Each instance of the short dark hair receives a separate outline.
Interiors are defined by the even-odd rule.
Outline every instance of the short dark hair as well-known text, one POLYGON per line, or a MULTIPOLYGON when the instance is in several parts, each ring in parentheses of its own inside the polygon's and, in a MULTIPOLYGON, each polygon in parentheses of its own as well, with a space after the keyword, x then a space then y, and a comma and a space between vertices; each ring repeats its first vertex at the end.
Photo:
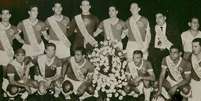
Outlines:
POLYGON ((26 9, 29 11, 33 10, 31 9, 35 7, 39 8, 37 4, 33 4, 29 5, 30 6, 26 9))
POLYGON ((198 42, 201 47, 201 38, 196 38, 191 42, 198 42))
POLYGON ((47 46, 45 48, 47 49, 49 47, 54 47, 55 51, 56 49, 56 45, 53 43, 48 43, 44 46, 47 46))
POLYGON ((82 3, 82 2, 86 1, 89 2, 90 5, 90 1, 88 0, 81 0, 81 5, 82 3))
POLYGON ((1 11, 1 15, 2 13, 2 12, 6 10, 10 12, 8 13, 11 13, 11 10, 8 8, 2 8, 1 11))
POLYGON ((169 11, 165 9, 160 9, 155 11, 155 15, 159 14, 163 14, 162 15, 167 17, 168 15, 168 13, 169 11))
POLYGON ((135 50, 133 53, 133 55, 138 54, 142 55, 140 56, 143 57, 143 52, 140 50, 135 50))
POLYGON ((131 1, 130 6, 133 4, 137 4, 138 8, 141 8, 141 4, 140 3, 135 1, 136 2, 132 2, 131 1))
POLYGON ((172 49, 177 49, 180 53, 182 50, 180 49, 182 48, 177 45, 172 45, 170 48, 170 52, 172 49))
POLYGON ((110 7, 114 7, 116 11, 117 10, 118 12, 118 9, 116 5, 109 5, 108 10, 110 7))
POLYGON ((24 49, 20 48, 16 50, 15 53, 17 55, 21 53, 25 55, 26 53, 24 49))
POLYGON ((197 19, 199 22, 199 18, 195 16, 193 16, 189 18, 188 22, 192 22, 193 19, 197 19))
POLYGON ((55 4, 59 4, 62 5, 61 1, 60 0, 56 0, 58 1, 53 2, 53 6, 54 8, 55 4))
POLYGON ((82 55, 86 55, 85 48, 83 47, 78 47, 74 50, 74 54, 76 51, 80 51, 82 54, 82 55))

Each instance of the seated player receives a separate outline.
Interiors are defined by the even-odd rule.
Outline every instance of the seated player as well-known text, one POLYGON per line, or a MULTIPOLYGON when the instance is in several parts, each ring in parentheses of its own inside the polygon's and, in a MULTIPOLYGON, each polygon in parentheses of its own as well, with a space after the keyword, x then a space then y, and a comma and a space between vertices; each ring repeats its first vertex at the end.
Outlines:
POLYGON ((125 88, 125 91, 128 93, 133 90, 134 91, 139 94, 140 94, 144 93, 145 97, 145 101, 150 101, 151 87, 151 81, 155 81, 155 77, 151 63, 148 61, 143 59, 143 55, 142 51, 138 50, 135 50, 133 53, 133 60, 129 61, 128 66, 126 72, 127 70, 128 78, 128 84, 125 88))
POLYGON ((162 91, 162 87, 164 87, 168 93, 169 95, 169 97, 165 98, 168 99, 169 101, 178 90, 183 97, 183 101, 187 101, 187 98, 190 96, 191 88, 189 84, 191 77, 191 64, 187 61, 181 57, 181 50, 176 46, 171 46, 170 51, 170 55, 163 58, 161 68, 162 68, 161 71, 159 81, 159 86, 158 91, 156 95, 156 98, 160 96, 162 93, 162 96, 164 96, 162 91))
POLYGON ((83 48, 76 48, 74 52, 75 55, 71 57, 67 58, 63 66, 62 73, 62 77, 65 78, 66 81, 64 81, 63 86, 63 92, 67 100, 70 96, 70 92, 74 92, 80 99, 83 99, 90 95, 88 95, 88 94, 92 95, 94 92, 92 85, 92 74, 94 70, 94 67, 85 57, 83 48), (88 93, 85 93, 86 92, 88 93))
POLYGON ((60 92, 59 88, 61 88, 60 81, 59 83, 59 78, 61 74, 61 70, 62 64, 61 59, 55 56, 56 48, 55 44, 51 43, 48 43, 46 46, 45 54, 38 56, 37 61, 38 64, 37 73, 35 76, 35 78, 39 83, 38 93, 41 95, 45 95, 49 89, 55 90, 54 97, 58 97, 60 92))
POLYGON ((6 88, 6 93, 10 98, 10 99, 14 100, 14 97, 18 96, 16 95, 21 95, 21 97, 23 100, 23 101, 27 98, 29 94, 32 94, 37 91, 37 82, 31 79, 30 78, 30 69, 33 65, 31 57, 26 57, 25 54, 25 50, 23 49, 17 49, 15 53, 15 59, 10 62, 7 66, 7 77, 8 81, 4 80, 3 86, 5 86, 2 88, 6 88))

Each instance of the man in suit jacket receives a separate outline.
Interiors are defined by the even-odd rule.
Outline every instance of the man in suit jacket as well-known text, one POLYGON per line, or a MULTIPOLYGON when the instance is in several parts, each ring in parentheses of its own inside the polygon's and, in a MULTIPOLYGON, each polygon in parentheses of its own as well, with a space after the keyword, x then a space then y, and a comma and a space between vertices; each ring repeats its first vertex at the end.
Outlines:
POLYGON ((153 66, 155 71, 156 77, 159 77, 160 69, 161 62, 163 57, 167 56, 169 52, 169 48, 173 45, 175 45, 181 48, 182 44, 181 43, 181 39, 179 33, 178 28, 172 25, 170 24, 172 23, 167 23, 166 19, 167 19, 166 15, 164 13, 160 12, 155 14, 156 21, 156 25, 152 28, 152 39, 150 45, 149 52, 150 50, 150 56, 149 58, 154 66, 153 66))

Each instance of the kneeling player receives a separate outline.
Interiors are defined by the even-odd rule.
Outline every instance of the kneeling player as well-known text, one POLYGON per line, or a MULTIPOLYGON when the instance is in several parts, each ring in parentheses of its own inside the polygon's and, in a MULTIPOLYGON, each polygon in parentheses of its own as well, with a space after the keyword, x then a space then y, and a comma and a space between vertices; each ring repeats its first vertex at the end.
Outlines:
POLYGON ((51 43, 48 43, 46 46, 45 54, 46 52, 46 54, 39 56, 37 60, 38 66, 39 68, 37 70, 37 75, 35 75, 35 79, 39 82, 39 89, 38 93, 41 95, 43 95, 47 93, 48 89, 50 89, 55 90, 54 97, 58 97, 60 92, 61 84, 59 80, 59 78, 61 74, 61 69, 62 63, 60 58, 59 60, 59 58, 55 56, 56 47, 55 44, 51 43))
POLYGON ((191 65, 188 61, 184 60, 181 56, 181 52, 179 48, 175 46, 172 46, 170 49, 170 55, 163 58, 161 67, 162 69, 159 80, 159 86, 158 93, 156 95, 157 98, 162 93, 162 87, 164 87, 167 91, 169 95, 170 95, 168 99, 172 99, 171 98, 176 92, 177 91, 181 92, 180 93, 183 97, 183 101, 187 101, 187 98, 190 96, 191 88, 189 85, 189 84, 191 77, 191 65))
POLYGON ((155 76, 153 71, 151 63, 148 61, 143 59, 143 55, 142 51, 138 50, 137 50, 133 52, 133 60, 129 61, 127 70, 128 76, 128 84, 125 88, 125 91, 128 93, 133 90, 134 91, 139 94, 140 94, 144 93, 145 97, 145 101, 150 101, 151 87, 151 81, 153 81, 155 80, 155 76))
MULTIPOLYGON (((6 92, 8 96, 12 99, 14 99, 14 97, 20 94, 21 94, 21 97, 24 101, 28 96, 28 94, 34 94, 32 93, 36 92, 38 85, 37 87, 37 82, 31 79, 30 78, 29 71, 30 73, 30 67, 34 66, 33 65, 32 60, 30 57, 25 57, 25 50, 21 49, 18 49, 15 54, 15 59, 10 62, 7 66, 7 72, 8 82, 9 80, 8 85, 4 85, 6 88, 7 92, 6 92)), ((6 84, 6 81, 4 81, 4 84, 6 84)))
POLYGON ((76 95, 80 97, 80 99, 85 98, 87 96, 85 92, 87 92, 89 94, 93 94, 94 92, 92 85, 92 73, 94 70, 94 66, 85 58, 83 48, 77 48, 75 51, 74 56, 68 58, 65 62, 63 66, 62 73, 63 78, 66 80, 63 85, 63 89, 64 93, 69 93, 69 91, 73 91, 76 95))

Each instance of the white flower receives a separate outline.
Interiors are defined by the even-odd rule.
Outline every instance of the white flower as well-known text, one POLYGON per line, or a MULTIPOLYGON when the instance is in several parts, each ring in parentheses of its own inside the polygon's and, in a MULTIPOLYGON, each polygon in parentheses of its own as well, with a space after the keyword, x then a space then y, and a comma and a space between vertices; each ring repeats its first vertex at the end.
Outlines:
POLYGON ((92 80, 92 82, 94 85, 97 81, 96 80, 92 80))
POLYGON ((122 88, 122 84, 119 84, 118 87, 121 88, 122 88))
POLYGON ((110 101, 110 98, 106 98, 106 101, 110 101))
POLYGON ((125 86, 129 83, 126 82, 123 82, 122 85, 125 86))
POLYGON ((115 97, 118 97, 119 95, 120 94, 116 92, 115 95, 115 97))
POLYGON ((121 93, 123 95, 121 96, 126 96, 125 90, 124 92, 123 89, 121 93))
POLYGON ((112 96, 112 94, 110 93, 106 95, 108 96, 107 97, 111 98, 112 96))
POLYGON ((105 88, 100 89, 103 91, 101 92, 105 92, 105 88))
POLYGON ((123 100, 123 96, 119 96, 119 100, 123 100))
POLYGON ((95 97, 97 98, 99 95, 98 96, 98 91, 96 90, 95 89, 94 96, 95 97))

